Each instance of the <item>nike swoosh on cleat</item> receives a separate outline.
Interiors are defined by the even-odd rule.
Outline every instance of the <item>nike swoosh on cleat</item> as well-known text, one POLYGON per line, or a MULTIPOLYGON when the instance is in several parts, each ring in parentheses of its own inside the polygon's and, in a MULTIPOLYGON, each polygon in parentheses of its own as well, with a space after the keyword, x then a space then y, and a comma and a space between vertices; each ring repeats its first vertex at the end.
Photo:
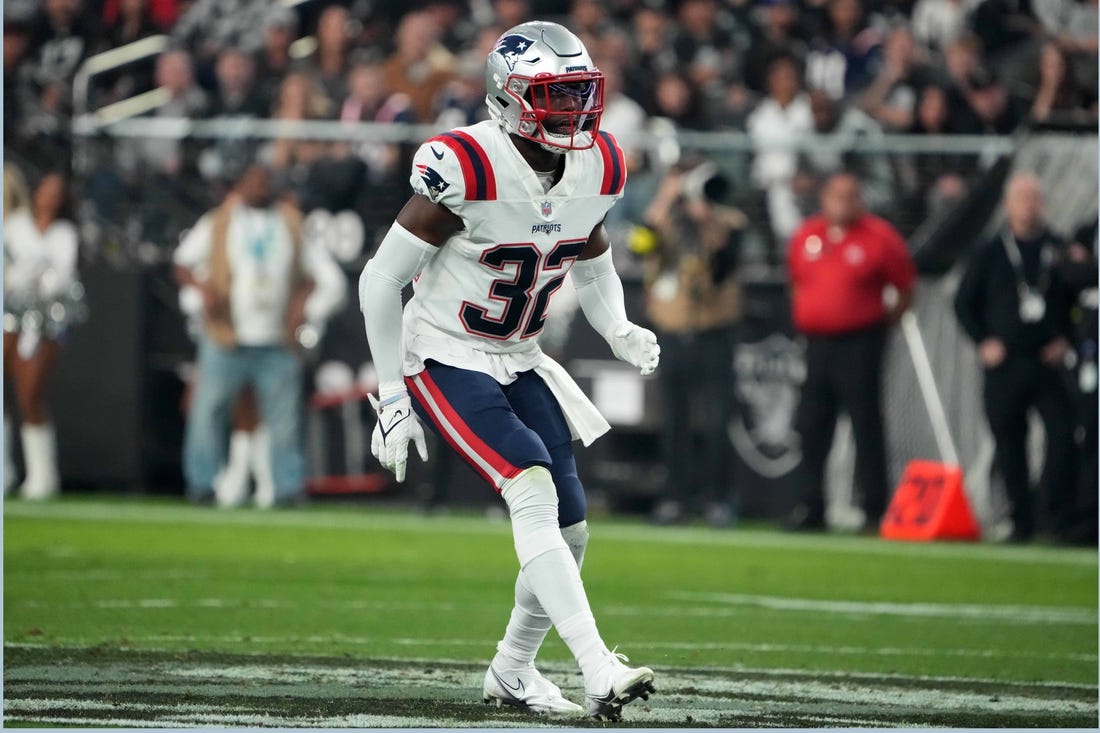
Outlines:
POLYGON ((384 440, 400 422, 409 417, 409 413, 403 411, 399 411, 394 414, 397 419, 390 423, 389 428, 380 426, 380 430, 384 440))
POLYGON ((603 696, 597 696, 590 694, 587 695, 588 698, 597 703, 606 705, 610 705, 614 703, 616 695, 613 689, 603 696))
POLYGON ((510 685, 502 678, 497 674, 495 670, 491 670, 494 677, 500 684, 510 691, 517 694, 523 694, 525 691, 525 687, 521 679, 517 678, 517 686, 510 685))
POLYGON ((444 156, 443 152, 438 152, 434 147, 430 147, 431 150, 433 154, 437 160, 442 160, 444 156))

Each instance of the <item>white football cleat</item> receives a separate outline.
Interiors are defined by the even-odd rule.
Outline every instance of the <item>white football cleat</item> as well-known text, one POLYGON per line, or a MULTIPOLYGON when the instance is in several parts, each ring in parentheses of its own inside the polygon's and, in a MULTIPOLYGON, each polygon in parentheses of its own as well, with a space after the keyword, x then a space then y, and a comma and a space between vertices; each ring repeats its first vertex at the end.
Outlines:
POLYGON ((504 671, 497 671, 491 664, 485 675, 483 690, 483 701, 487 704, 495 703, 497 707, 508 705, 525 708, 537 713, 559 715, 579 715, 584 713, 584 708, 564 698, 558 686, 549 681, 532 664, 523 668, 504 671))
POLYGON ((630 660, 626 656, 612 650, 603 666, 589 678, 585 679, 586 707, 586 714, 599 720, 620 721, 623 706, 638 698, 648 700, 649 695, 656 691, 653 684, 654 672, 648 667, 631 668, 622 663, 630 660))

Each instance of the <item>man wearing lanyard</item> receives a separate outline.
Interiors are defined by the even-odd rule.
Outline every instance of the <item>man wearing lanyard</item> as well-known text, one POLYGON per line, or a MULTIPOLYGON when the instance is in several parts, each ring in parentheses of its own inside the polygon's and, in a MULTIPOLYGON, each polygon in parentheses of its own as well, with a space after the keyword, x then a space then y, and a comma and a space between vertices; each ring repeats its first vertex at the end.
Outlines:
POLYGON ((794 326, 806 337, 807 376, 802 388, 796 423, 804 456, 797 473, 803 499, 790 516, 789 527, 795 530, 813 530, 825 528, 824 469, 833 438, 838 411, 843 410, 850 416, 856 447, 855 477, 862 493, 865 531, 876 531, 885 508, 888 490, 880 389, 887 326, 898 320, 910 303, 916 275, 904 238, 886 221, 864 211, 860 181, 850 173, 837 173, 828 178, 821 193, 822 212, 806 220, 791 239, 788 256, 794 326), (887 302, 887 291, 895 295, 887 302))
POLYGON ((1053 531, 1062 533, 1074 519, 1073 490, 1073 405, 1062 373, 1069 349, 1071 296, 1059 268, 1064 252, 1063 243, 1046 229, 1043 220, 1043 199, 1038 180, 1031 174, 1015 174, 1006 184, 1004 200, 1006 226, 971 255, 956 296, 955 307, 960 323, 974 341, 985 373, 984 400, 986 413, 996 445, 993 463, 1002 476, 1012 506, 1013 540, 1022 542, 1032 536, 1037 524, 1030 491, 1026 447, 1028 410, 1034 407, 1042 418, 1046 435, 1046 454, 1041 482, 1053 531))
POLYGON ((270 187, 270 173, 260 164, 251 164, 243 171, 225 202, 201 218, 183 240, 173 256, 178 282, 201 292, 203 304, 203 332, 200 339, 195 390, 188 419, 183 458, 189 498, 198 502, 226 492, 219 469, 225 462, 231 402, 247 384, 253 388, 269 436, 270 450, 271 496, 256 497, 261 506, 290 504, 298 499, 306 476, 301 433, 301 367, 294 346, 300 328, 325 322, 343 302, 347 283, 341 270, 322 247, 303 241, 300 213, 290 205, 276 203, 270 187))

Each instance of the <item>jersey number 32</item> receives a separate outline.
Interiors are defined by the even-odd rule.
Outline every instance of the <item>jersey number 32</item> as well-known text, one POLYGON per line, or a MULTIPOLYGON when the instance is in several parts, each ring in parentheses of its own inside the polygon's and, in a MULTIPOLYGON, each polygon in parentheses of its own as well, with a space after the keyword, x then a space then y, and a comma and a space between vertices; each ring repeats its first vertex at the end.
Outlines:
POLYGON ((586 243, 586 239, 560 241, 545 257, 533 243, 502 244, 485 251, 480 258, 481 263, 496 271, 505 272, 507 267, 514 267, 514 277, 496 279, 491 285, 487 298, 504 303, 502 313, 496 317, 491 316, 486 308, 469 301, 463 301, 460 317, 466 330, 474 334, 498 340, 509 340, 522 328, 521 339, 537 335, 543 328, 550 299, 563 283, 569 266, 580 254, 586 243), (560 270, 561 274, 551 279, 535 292, 540 271, 560 270))

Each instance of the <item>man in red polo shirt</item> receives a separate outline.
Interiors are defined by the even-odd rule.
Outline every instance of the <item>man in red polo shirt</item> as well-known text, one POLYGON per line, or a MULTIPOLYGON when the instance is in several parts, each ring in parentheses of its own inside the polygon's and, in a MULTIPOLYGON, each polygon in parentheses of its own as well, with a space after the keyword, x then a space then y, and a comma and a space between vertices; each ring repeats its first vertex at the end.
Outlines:
POLYGON ((793 529, 810 530, 825 528, 824 470, 839 410, 846 411, 851 420, 856 446, 856 478, 862 493, 866 530, 876 529, 887 504, 887 479, 880 390, 884 345, 888 326, 895 322, 910 304, 916 274, 905 241, 890 223, 864 211, 860 181, 850 173, 836 173, 826 181, 821 194, 822 212, 807 219, 791 239, 788 256, 794 326, 806 337, 807 372, 796 419, 803 455, 798 471, 802 502, 794 509, 788 525, 793 529))

